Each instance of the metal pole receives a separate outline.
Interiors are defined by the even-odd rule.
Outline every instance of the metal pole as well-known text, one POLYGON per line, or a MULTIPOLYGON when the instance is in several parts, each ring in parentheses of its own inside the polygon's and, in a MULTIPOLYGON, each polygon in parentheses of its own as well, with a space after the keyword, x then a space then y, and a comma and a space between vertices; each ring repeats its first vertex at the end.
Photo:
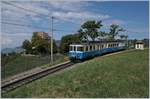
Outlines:
POLYGON ((128 48, 128 44, 127 35, 127 31, 126 34, 126 38, 127 50, 128 48))
POLYGON ((52 15, 51 20, 51 63, 53 63, 53 19, 54 17, 52 15))

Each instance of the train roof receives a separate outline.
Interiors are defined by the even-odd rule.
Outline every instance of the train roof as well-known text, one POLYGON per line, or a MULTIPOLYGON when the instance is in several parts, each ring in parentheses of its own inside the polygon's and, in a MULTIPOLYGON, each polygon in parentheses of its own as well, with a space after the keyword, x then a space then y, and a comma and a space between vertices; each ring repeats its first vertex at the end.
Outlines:
POLYGON ((124 40, 101 40, 99 41, 88 41, 76 42, 71 43, 71 45, 78 44, 84 45, 91 44, 103 43, 107 43, 118 42, 124 42, 124 40))

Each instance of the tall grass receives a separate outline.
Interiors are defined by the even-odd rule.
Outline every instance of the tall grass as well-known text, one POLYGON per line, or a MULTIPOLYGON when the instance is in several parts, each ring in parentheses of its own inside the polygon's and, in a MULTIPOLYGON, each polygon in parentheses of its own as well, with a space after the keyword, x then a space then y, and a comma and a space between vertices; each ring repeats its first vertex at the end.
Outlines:
MULTIPOLYGON (((3 67, 2 65, 1 75, 2 73, 2 79, 6 79, 4 78, 9 77, 22 72, 32 69, 36 67, 39 67, 46 64, 52 65, 54 65, 50 63, 50 56, 24 56, 18 55, 13 57, 12 55, 13 58, 9 58, 9 60, 7 62, 3 67)), ((55 55, 54 56, 54 63, 57 64, 57 63, 65 61, 64 59, 66 56, 58 54, 57 54, 55 55)), ((6 60, 5 59, 4 60, 2 56, 2 61, 6 60)), ((7 59, 8 59, 8 58, 4 57, 7 59)), ((11 56, 6 56, 9 57, 11 56)))
POLYGON ((148 92, 149 82, 149 71, 148 60, 149 62, 148 55, 148 50, 141 51, 137 50, 133 50, 135 51, 130 51, 110 56, 104 57, 100 57, 87 61, 87 62, 76 65, 71 70, 67 70, 63 72, 58 73, 54 75, 51 75, 31 83, 27 85, 21 87, 11 92, 2 95, 2 97, 36 97, 34 98, 41 97, 56 97, 60 98, 66 97, 64 98, 71 97, 75 97, 80 98, 78 97, 87 98, 108 97, 148 97, 149 91, 148 92))

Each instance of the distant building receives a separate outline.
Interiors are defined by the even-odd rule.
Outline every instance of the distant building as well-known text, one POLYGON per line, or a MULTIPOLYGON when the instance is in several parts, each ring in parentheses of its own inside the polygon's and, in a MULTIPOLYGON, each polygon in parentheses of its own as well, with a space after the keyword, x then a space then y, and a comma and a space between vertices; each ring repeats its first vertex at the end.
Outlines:
POLYGON ((141 41, 137 41, 135 44, 135 49, 138 49, 143 50, 144 48, 144 42, 141 41))
POLYGON ((48 33, 42 32, 37 32, 37 35, 43 39, 50 39, 50 35, 49 37, 48 33))

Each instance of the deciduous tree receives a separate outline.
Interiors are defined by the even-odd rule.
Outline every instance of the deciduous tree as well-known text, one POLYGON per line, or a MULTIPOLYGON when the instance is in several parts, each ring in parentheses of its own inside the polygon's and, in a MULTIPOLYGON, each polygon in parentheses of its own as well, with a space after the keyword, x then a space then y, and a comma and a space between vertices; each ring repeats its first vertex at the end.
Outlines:
POLYGON ((115 38, 119 33, 119 32, 123 31, 122 32, 126 31, 124 29, 119 27, 120 26, 116 24, 112 24, 110 27, 110 31, 109 34, 108 34, 110 39, 115 39, 115 38))
POLYGON ((90 21, 88 21, 82 24, 81 27, 78 32, 80 36, 81 39, 90 40, 88 39, 89 37, 93 40, 91 41, 96 41, 94 40, 98 37, 100 32, 98 31, 103 25, 102 26, 102 21, 98 21, 92 20, 90 21))
POLYGON ((30 41, 29 40, 25 40, 22 44, 22 49, 23 47, 26 51, 26 53, 31 53, 32 49, 32 46, 30 41))

